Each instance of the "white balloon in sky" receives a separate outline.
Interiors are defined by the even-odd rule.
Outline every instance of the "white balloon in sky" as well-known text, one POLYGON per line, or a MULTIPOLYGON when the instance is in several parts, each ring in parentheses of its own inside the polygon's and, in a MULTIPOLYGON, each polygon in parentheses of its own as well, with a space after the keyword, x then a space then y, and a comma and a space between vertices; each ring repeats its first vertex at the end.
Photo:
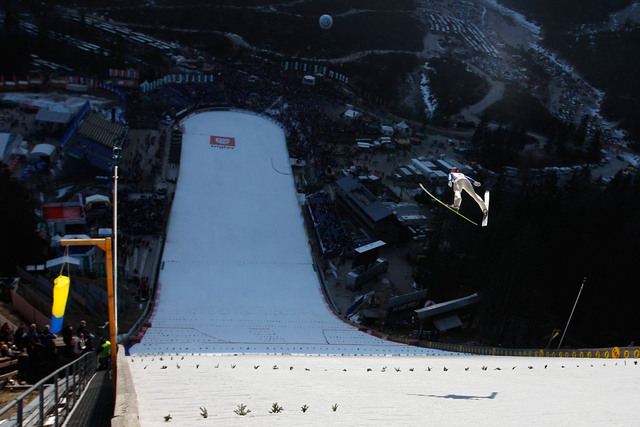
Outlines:
POLYGON ((331 16, 327 14, 323 14, 319 19, 319 24, 322 29, 330 29, 333 23, 333 20, 331 16))

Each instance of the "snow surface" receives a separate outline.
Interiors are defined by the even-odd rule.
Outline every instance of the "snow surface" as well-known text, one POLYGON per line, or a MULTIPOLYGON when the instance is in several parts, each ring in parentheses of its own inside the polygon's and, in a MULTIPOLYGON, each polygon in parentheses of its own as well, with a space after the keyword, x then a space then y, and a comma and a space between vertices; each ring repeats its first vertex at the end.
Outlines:
POLYGON ((408 346, 373 337, 338 319, 325 304, 312 260, 291 174, 283 130, 271 120, 241 112, 224 111, 195 114, 183 120, 184 135, 180 171, 159 278, 161 285, 150 327, 140 343, 129 347, 127 359, 138 399, 139 417, 142 426, 166 425, 164 416, 171 416, 170 425, 474 425, 638 425, 633 403, 640 384, 639 368, 633 360, 517 358, 459 355, 453 358, 440 351, 408 346), (211 135, 235 138, 235 147, 226 149, 211 145, 211 135), (242 404, 252 411, 243 417, 234 413, 242 404), (285 408, 281 413, 269 413, 274 403, 285 408))
POLYGON ((431 92, 429 85, 430 83, 428 75, 430 69, 428 62, 425 62, 424 67, 425 72, 422 73, 421 82, 420 88, 422 93, 423 99, 425 103, 425 111, 428 117, 432 117, 438 105, 437 99, 435 97, 431 92))
POLYGON ((502 14, 508 16, 516 22, 518 26, 527 29, 538 38, 542 38, 542 28, 534 22, 529 21, 525 16, 519 13, 500 4, 495 0, 484 0, 484 2, 492 8, 498 11, 502 14))
MULTIPOLYGON (((76 114, 84 105, 88 100, 94 107, 103 108, 112 103, 108 99, 87 95, 71 95, 67 93, 62 94, 57 92, 47 93, 8 92, 0 95, 0 99, 12 100, 17 103, 23 103, 36 106, 50 111, 76 114)), ((119 106, 116 110, 120 110, 119 106)))
POLYGON ((636 404, 640 383, 640 367, 631 360, 536 358, 476 356, 462 357, 412 356, 407 357, 246 355, 206 356, 137 356, 128 358, 138 397, 141 426, 164 426, 164 416, 171 415, 170 425, 187 426, 207 425, 314 426, 406 426, 638 426, 636 404), (251 412, 243 417, 234 412, 243 403, 251 412), (285 408, 279 413, 269 413, 274 403, 285 408), (207 409, 208 419, 201 417, 202 408, 207 409), (309 406, 307 413, 301 410, 303 405, 309 406))

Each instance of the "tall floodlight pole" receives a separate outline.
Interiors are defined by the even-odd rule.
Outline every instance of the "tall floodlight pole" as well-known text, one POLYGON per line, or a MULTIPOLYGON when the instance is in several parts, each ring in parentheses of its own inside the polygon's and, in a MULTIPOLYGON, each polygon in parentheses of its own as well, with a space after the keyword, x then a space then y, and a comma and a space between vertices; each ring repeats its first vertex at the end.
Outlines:
POLYGON ((562 343, 572 317, 576 307, 581 294, 582 290, 587 279, 588 278, 584 277, 578 294, 571 312, 569 318, 565 327, 560 342, 559 340, 558 348, 561 348, 562 343))
MULTIPOLYGON (((115 311, 114 318, 116 333, 117 334, 118 305, 117 304, 117 287, 118 279, 117 281, 118 263, 117 250, 118 246, 117 235, 117 220, 118 214, 117 209, 118 203, 117 198, 118 162, 121 152, 121 148, 117 146, 113 150, 113 160, 114 164, 113 179, 113 228, 112 232, 113 240, 113 257, 114 291, 114 299, 115 311)), ((114 347, 118 342, 112 342, 114 347)))

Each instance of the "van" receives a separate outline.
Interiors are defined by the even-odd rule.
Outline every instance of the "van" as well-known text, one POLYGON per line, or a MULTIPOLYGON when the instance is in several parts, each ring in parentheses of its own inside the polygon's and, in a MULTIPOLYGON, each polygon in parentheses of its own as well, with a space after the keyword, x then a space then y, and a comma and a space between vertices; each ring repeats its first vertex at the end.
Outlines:
POLYGON ((409 139, 403 138, 401 139, 396 139, 395 141, 398 146, 405 148, 410 148, 411 146, 409 139))

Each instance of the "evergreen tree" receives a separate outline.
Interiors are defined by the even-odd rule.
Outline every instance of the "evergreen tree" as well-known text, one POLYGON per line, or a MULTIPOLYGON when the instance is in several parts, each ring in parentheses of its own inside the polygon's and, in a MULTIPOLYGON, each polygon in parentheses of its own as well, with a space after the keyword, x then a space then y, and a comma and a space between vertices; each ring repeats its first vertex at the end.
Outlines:
POLYGON ((603 147, 601 136, 601 131, 598 127, 594 133, 594 134, 590 140, 587 152, 587 161, 591 163, 599 163, 601 159, 601 151, 603 147))
POLYGON ((0 274, 13 274, 16 265, 35 264, 41 262, 45 243, 36 233, 36 221, 28 195, 20 184, 10 179, 10 174, 3 167, 0 171, 0 225, 0 239, 2 250, 0 254, 0 274))
POLYGON ((582 147, 586 140, 588 121, 589 123, 590 117, 586 115, 582 119, 579 126, 577 128, 573 137, 573 142, 576 147, 582 147))

